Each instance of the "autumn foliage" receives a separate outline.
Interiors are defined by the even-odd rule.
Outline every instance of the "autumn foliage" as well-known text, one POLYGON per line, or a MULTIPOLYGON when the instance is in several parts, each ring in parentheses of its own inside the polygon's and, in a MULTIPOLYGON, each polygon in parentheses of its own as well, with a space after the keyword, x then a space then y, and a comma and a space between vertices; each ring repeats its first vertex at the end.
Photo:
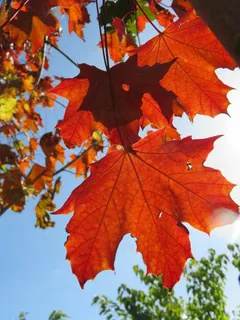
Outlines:
POLYGON ((235 68, 236 64, 219 42, 211 31, 186 0, 173 0, 172 7, 167 7, 162 0, 143 0, 94 1, 91 5, 97 13, 100 36, 98 45, 105 64, 105 71, 88 64, 79 64, 79 75, 71 79, 61 79, 42 76, 42 70, 49 68, 48 55, 51 48, 62 52, 58 45, 58 40, 61 35, 59 15, 67 15, 70 33, 74 32, 84 40, 83 28, 90 20, 88 9, 91 1, 73 0, 16 0, 1 6, 1 50, 0 135, 6 141, 0 145, 0 175, 1 215, 9 208, 17 212, 23 211, 27 197, 40 197, 36 207, 36 226, 46 228, 54 225, 49 213, 55 210, 54 196, 61 191, 59 174, 67 169, 74 169, 84 180, 71 194, 66 202, 55 214, 75 212, 67 226, 68 238, 66 244, 67 256, 82 288, 87 280, 92 279, 102 270, 113 269, 117 248, 124 235, 129 233, 137 239, 137 249, 142 255, 147 267, 147 273, 162 274, 163 284, 170 288, 179 280, 187 259, 192 257, 188 231, 183 223, 187 222, 196 229, 209 233, 213 228, 234 222, 238 214, 238 208, 229 195, 233 187, 217 170, 206 167, 204 163, 218 137, 194 140, 190 137, 181 139, 172 122, 174 116, 181 116, 184 112, 191 120, 198 114, 213 116, 227 112, 228 102, 226 95, 230 89, 218 79, 215 73, 216 68, 235 68), (36 107, 53 108, 57 101, 57 96, 67 98, 69 102, 63 119, 58 121, 55 132, 46 132, 38 139, 36 134, 44 124, 36 107), (144 31, 148 23, 158 34, 140 46, 139 33, 144 31), (139 137, 140 127, 148 132, 144 138, 139 137), (37 152, 42 152, 44 163, 39 164, 37 152), (78 153, 66 150, 81 147, 78 153), (99 161, 99 152, 103 157, 99 161))

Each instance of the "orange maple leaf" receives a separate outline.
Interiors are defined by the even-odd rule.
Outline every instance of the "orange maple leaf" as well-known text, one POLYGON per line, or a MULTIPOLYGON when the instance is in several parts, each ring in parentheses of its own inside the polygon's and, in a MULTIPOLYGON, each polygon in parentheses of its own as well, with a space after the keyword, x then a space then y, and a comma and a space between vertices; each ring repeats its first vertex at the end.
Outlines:
MULTIPOLYGON (((135 45, 131 37, 130 36, 119 32, 119 29, 118 31, 109 33, 107 35, 107 46, 110 56, 111 59, 116 63, 122 61, 127 52, 130 56, 133 49, 135 49, 135 45)), ((105 37, 103 34, 102 38, 102 42, 101 40, 98 45, 101 49, 102 45, 105 47, 105 37)))
POLYGON ((156 17, 159 24, 165 28, 166 28, 172 23, 173 23, 175 16, 176 15, 173 15, 170 11, 165 9, 166 10, 161 10, 157 15, 156 17))
POLYGON ((142 98, 142 105, 141 107, 143 114, 141 121, 142 125, 143 128, 148 125, 150 124, 157 127, 158 128, 162 128, 167 127, 170 125, 168 120, 163 116, 161 109, 158 104, 152 97, 149 93, 145 93, 142 98))
POLYGON ((74 190, 64 206, 55 213, 68 213, 74 211, 74 214, 67 226, 67 230, 70 234, 66 243, 67 257, 71 261, 71 266, 82 287, 87 280, 93 278, 101 271, 107 269, 114 269, 114 260, 118 246, 124 235, 128 233, 137 238, 137 250, 142 253, 143 258, 147 266, 147 273, 162 274, 163 285, 170 288, 179 280, 187 258, 192 257, 187 229, 180 222, 186 222, 198 229, 208 233, 214 228, 233 222, 238 215, 238 208, 228 195, 234 186, 224 178, 218 170, 204 167, 203 163, 211 150, 216 137, 200 140, 193 140, 189 137, 179 141, 172 141, 167 143, 163 140, 164 136, 164 130, 159 130, 134 144, 131 151, 121 150, 112 152, 102 159, 91 166, 91 176, 74 190))
POLYGON ((149 125, 154 128, 165 128, 165 139, 166 141, 175 140, 180 140, 180 136, 177 131, 172 125, 172 121, 168 121, 163 115, 161 109, 157 103, 151 96, 150 94, 144 94, 142 100, 142 104, 141 108, 143 113, 143 115, 140 121, 141 128, 144 128, 149 125))
POLYGON ((30 168, 30 164, 29 159, 22 159, 24 160, 20 160, 18 164, 18 167, 22 174, 25 174, 26 170, 30 168))
POLYGON ((139 15, 138 17, 137 15, 136 22, 136 26, 138 31, 141 32, 145 29, 146 25, 147 22, 148 24, 149 20, 145 15, 139 15))
POLYGON ((27 177, 26 178, 26 183, 29 185, 33 185, 34 191, 34 195, 38 195, 43 189, 45 189, 45 181, 51 179, 51 175, 49 175, 48 168, 35 163, 31 169, 27 177))
POLYGON ((75 5, 78 4, 85 4, 89 2, 90 1, 80 0, 48 0, 48 2, 49 6, 53 7, 56 6, 60 6, 66 8, 70 8, 75 5))
POLYGON ((229 103, 226 96, 230 88, 222 83, 217 77, 215 73, 215 69, 220 67, 225 68, 232 68, 237 67, 235 63, 200 17, 197 17, 193 12, 179 19, 176 23, 172 23, 169 28, 138 48, 138 62, 139 66, 147 65, 152 66, 156 63, 165 63, 170 61, 176 57, 176 61, 171 67, 160 83, 165 88, 172 91, 178 96, 179 100, 185 108, 185 112, 192 118, 197 114, 205 114, 210 116, 214 116, 220 113, 225 113, 229 103))
POLYGON ((123 145, 130 145, 138 139, 138 130, 136 126, 132 127, 131 123, 139 119, 142 114, 141 109, 143 93, 149 92, 155 100, 161 104, 163 115, 169 119, 172 115, 172 101, 175 97, 173 93, 165 90, 159 84, 160 79, 164 76, 173 62, 166 64, 156 64, 152 67, 138 67, 136 63, 136 56, 132 56, 125 63, 121 63, 111 68, 106 72, 95 67, 84 64, 80 65, 81 72, 75 79, 67 79, 50 91, 63 96, 70 100, 64 120, 59 126, 63 139, 68 135, 68 141, 71 141, 71 135, 74 135, 75 145, 83 142, 83 137, 88 139, 93 119, 98 122, 102 123, 108 130, 117 130, 121 139, 123 145), (89 118, 89 121, 82 121, 81 117, 89 118), (127 140, 127 137, 133 137, 133 140, 127 140), (78 132, 79 137, 76 137, 76 132, 78 132), (80 112, 76 112, 79 108, 80 112))
POLYGON ((69 33, 72 33, 72 31, 75 31, 78 36, 82 39, 84 40, 83 27, 84 29, 85 23, 90 23, 90 18, 87 10, 85 6, 80 4, 76 4, 74 5, 67 9, 67 8, 62 9, 62 12, 67 14, 69 18, 69 33))

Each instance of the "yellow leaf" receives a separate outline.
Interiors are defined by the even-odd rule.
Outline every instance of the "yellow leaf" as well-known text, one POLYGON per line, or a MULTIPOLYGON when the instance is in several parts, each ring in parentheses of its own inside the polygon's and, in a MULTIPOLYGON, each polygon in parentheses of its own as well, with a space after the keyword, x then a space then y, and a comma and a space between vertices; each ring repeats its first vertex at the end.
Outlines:
POLYGON ((50 193, 49 192, 45 192, 47 193, 43 194, 40 200, 35 208, 36 216, 36 222, 35 227, 39 227, 43 229, 50 227, 54 227, 54 221, 52 221, 48 211, 52 211, 55 210, 55 204, 54 204, 50 193))
POLYGON ((60 191, 61 184, 61 180, 60 177, 56 180, 54 188, 55 189, 55 193, 57 193, 57 195, 60 191))
POLYGON ((97 131, 94 131, 92 136, 95 141, 101 142, 102 140, 102 136, 101 132, 97 131))
POLYGON ((23 86, 24 90, 29 92, 29 91, 33 90, 34 86, 34 80, 33 76, 30 76, 26 77, 26 78, 22 80, 23 84, 23 86))
POLYGON ((15 114, 17 110, 16 106, 17 102, 17 100, 13 98, 7 98, 1 97, 0 100, 0 120, 6 121, 10 121, 12 119, 14 112, 15 114))
POLYGON ((24 103, 23 106, 24 110, 28 113, 30 113, 31 108, 30 107, 28 103, 24 103))

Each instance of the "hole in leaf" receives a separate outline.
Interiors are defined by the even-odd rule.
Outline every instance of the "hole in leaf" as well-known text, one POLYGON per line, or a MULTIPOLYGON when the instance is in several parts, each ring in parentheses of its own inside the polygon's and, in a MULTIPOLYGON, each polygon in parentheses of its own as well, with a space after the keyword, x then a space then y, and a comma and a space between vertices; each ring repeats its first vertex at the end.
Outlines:
POLYGON ((130 90, 130 86, 126 84, 122 84, 122 89, 125 91, 129 91, 130 90))
POLYGON ((189 160, 188 162, 187 160, 186 166, 188 171, 192 170, 192 165, 189 160))

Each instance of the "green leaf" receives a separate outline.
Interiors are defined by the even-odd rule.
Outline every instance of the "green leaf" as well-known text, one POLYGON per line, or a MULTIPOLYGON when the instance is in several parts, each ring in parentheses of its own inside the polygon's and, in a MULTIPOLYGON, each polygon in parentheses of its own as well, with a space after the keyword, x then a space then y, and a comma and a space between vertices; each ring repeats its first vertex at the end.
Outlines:
POLYGON ((17 100, 13 98, 10 97, 10 98, 1 97, 0 100, 0 120, 5 121, 9 121, 12 119, 13 115, 13 114, 17 112, 17 106, 16 108, 17 102, 17 100))

